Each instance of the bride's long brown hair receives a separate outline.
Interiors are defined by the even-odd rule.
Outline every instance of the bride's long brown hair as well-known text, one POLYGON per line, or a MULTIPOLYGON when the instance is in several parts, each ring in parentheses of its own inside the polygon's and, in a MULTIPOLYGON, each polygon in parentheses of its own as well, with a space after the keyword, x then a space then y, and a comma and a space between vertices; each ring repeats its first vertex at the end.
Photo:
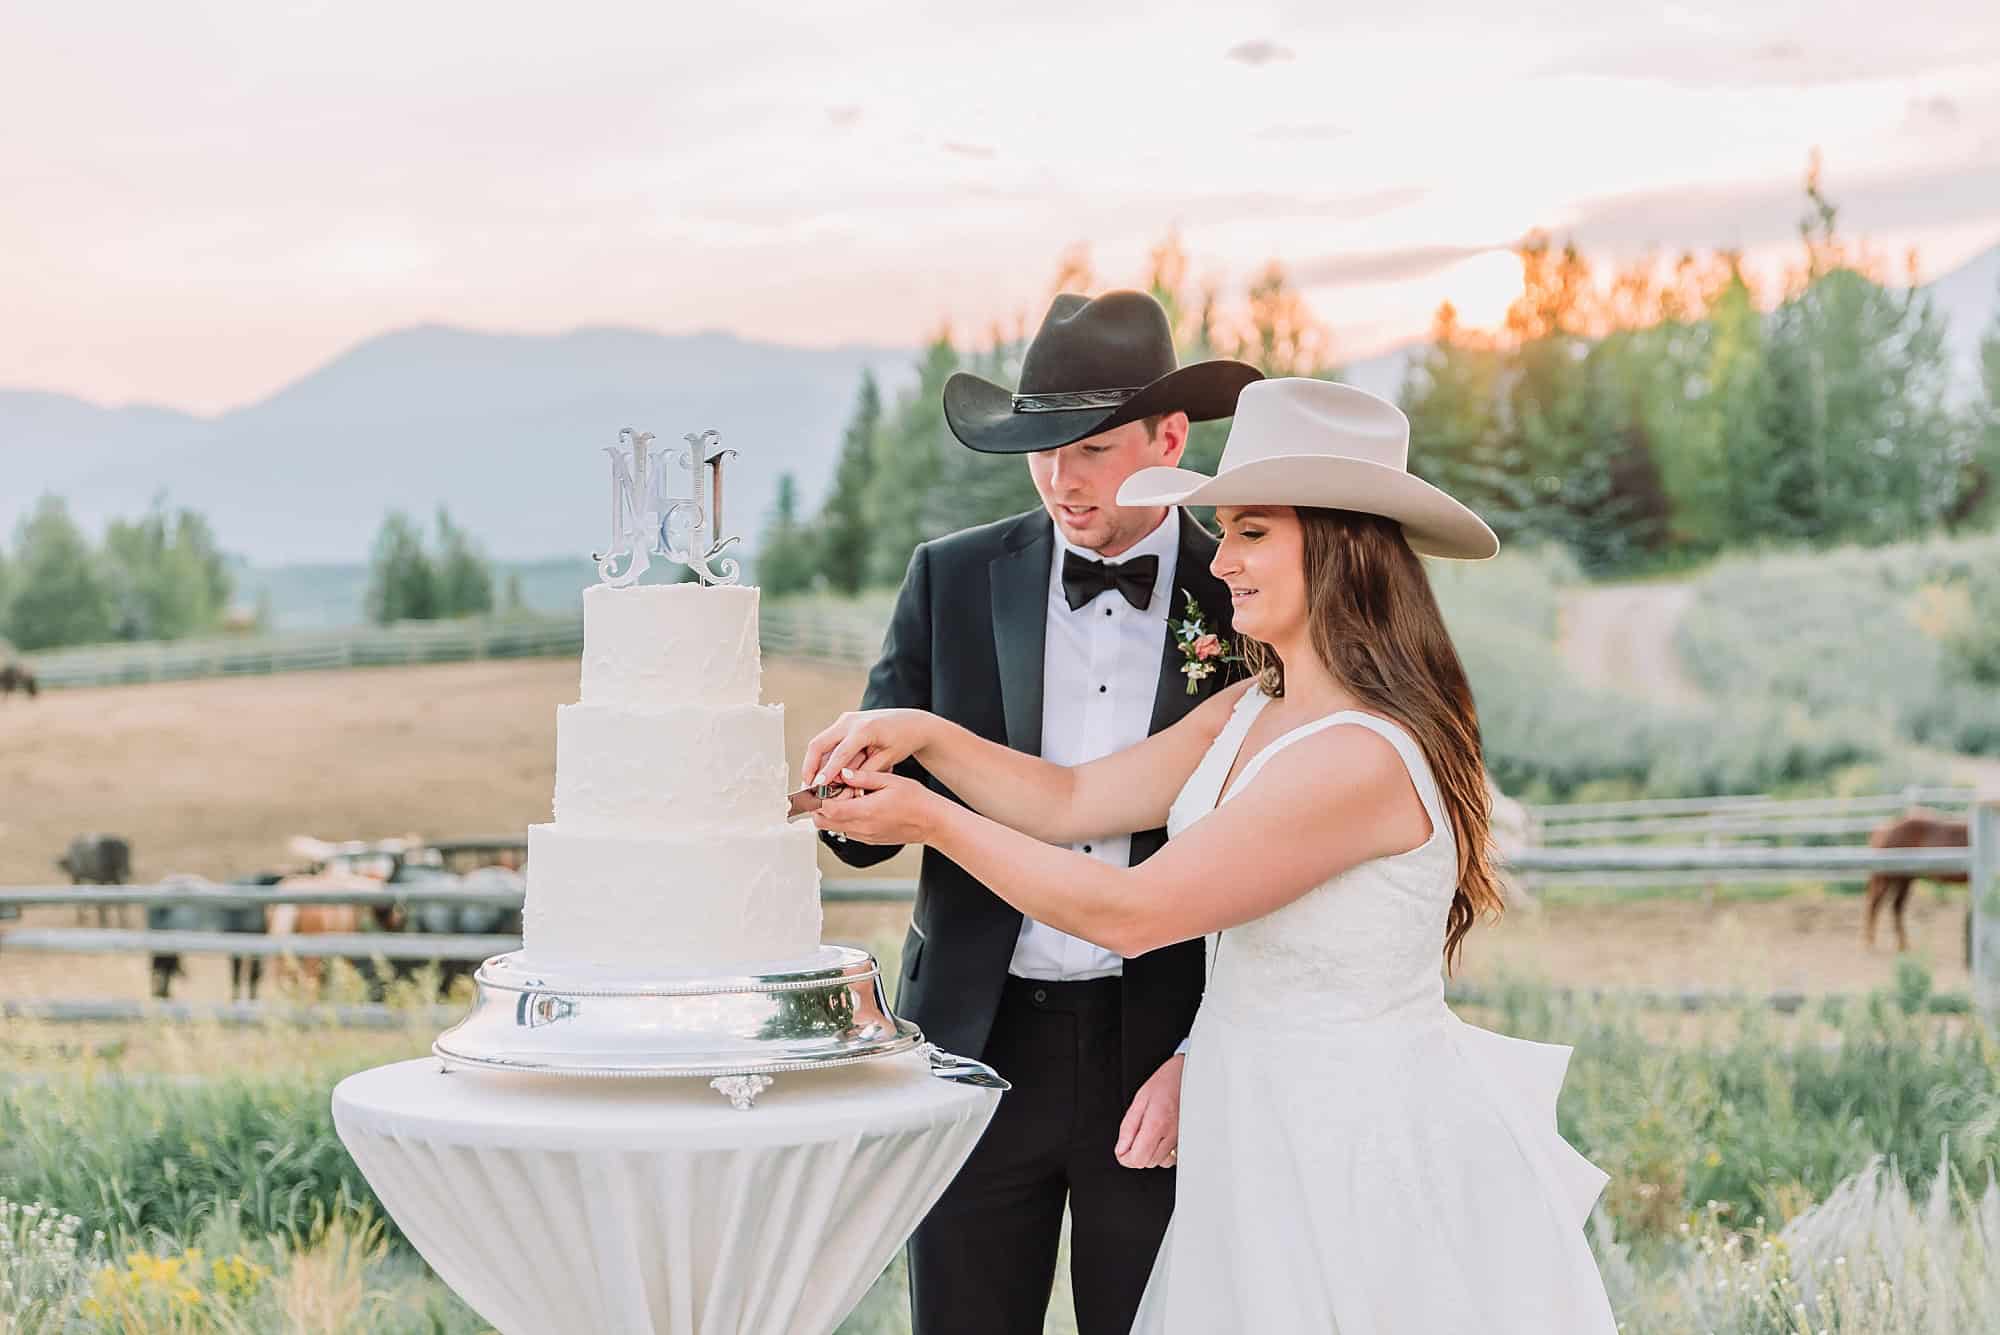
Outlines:
MULTIPOLYGON (((1443 951, 1447 970, 1455 969, 1463 938, 1478 919, 1498 917, 1504 901, 1489 847, 1490 805, 1477 715, 1468 680, 1444 622, 1424 567, 1394 520, 1352 511, 1299 507, 1310 641, 1330 672, 1370 710, 1400 723, 1418 742, 1436 780, 1457 848, 1458 882, 1448 917, 1443 951)), ((1267 695, 1283 695, 1283 665, 1269 645, 1244 636, 1241 652, 1267 695)))

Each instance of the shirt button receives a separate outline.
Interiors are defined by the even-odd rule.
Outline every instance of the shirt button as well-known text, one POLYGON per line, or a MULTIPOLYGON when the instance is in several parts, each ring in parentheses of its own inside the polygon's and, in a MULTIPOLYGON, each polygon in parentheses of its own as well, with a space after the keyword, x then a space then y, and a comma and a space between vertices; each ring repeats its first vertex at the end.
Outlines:
POLYGON ((1114 614, 1112 607, 1105 607, 1105 614, 1108 618, 1114 614))
POLYGON ((1101 684, 1099 688, 1100 693, 1104 693, 1108 691, 1108 685, 1101 684))
POLYGON ((1034 1001, 1038 1004, 1045 1003, 1047 999, 1047 993, 1045 989, 1037 988, 1033 994, 1034 1001))

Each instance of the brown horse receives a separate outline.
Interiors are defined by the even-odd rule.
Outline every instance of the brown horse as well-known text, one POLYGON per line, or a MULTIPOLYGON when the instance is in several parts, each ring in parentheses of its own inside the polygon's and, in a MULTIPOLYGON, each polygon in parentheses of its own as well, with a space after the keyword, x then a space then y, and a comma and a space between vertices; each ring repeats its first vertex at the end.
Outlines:
POLYGON ((38 682, 34 674, 25 666, 17 663, 10 663, 0 667, 0 697, 10 696, 15 690, 22 690, 30 699, 38 695, 38 682))
MULTIPOLYGON (((1969 846, 1968 821, 1950 819, 1927 809, 1911 808, 1907 813, 1878 827, 1870 836, 1869 846, 1880 849, 1933 848, 1963 848, 1969 846)), ((1877 915, 1884 901, 1890 902, 1899 952, 1909 948, 1904 914, 1914 879, 1928 879, 1941 883, 1966 883, 1967 873, 1939 871, 1922 875, 1880 872, 1871 875, 1866 888, 1864 938, 1866 944, 1873 947, 1877 915)))
MULTIPOLYGON (((371 917, 382 930, 392 930, 393 908, 339 904, 303 904, 268 905, 265 911, 265 932, 273 938, 327 933, 350 934, 364 930, 364 917, 371 917)), ((384 877, 337 867, 323 867, 316 872, 287 876, 271 887, 276 890, 381 890, 384 877)), ((271 967, 278 984, 310 985, 315 995, 323 993, 328 978, 329 960, 321 957, 296 957, 280 955, 273 958, 271 967)))

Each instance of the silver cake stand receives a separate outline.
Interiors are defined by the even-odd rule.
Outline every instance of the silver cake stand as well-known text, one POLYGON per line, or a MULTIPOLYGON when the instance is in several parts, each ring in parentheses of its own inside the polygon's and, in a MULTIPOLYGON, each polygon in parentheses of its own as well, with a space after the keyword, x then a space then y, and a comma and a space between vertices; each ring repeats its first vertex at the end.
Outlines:
POLYGON ((866 950, 825 945, 812 957, 738 975, 635 978, 538 966, 522 950, 489 958, 475 974, 477 994, 468 1016, 438 1037, 432 1047, 444 1070, 479 1069, 579 1077, 705 1077, 738 1108, 747 1110, 779 1074, 836 1067, 922 1048, 936 1077, 1006 1090, 1008 1083, 985 1064, 947 1054, 925 1042, 917 1026, 895 1017, 888 1006, 877 961, 866 950))

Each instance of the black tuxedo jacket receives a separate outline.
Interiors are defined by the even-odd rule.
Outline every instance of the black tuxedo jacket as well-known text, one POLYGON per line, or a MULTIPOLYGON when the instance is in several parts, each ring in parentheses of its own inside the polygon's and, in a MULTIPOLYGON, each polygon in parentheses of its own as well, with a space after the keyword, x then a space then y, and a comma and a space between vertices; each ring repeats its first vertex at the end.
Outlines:
MULTIPOLYGON (((878 661, 871 672, 862 708, 925 708, 988 739, 1040 755, 1047 601, 1055 541, 1052 520, 1040 510, 924 543, 914 552, 878 661)), ((896 1006, 947 1052, 983 1057, 1023 916, 950 860, 928 847, 925 851, 896 1006)), ((1123 971, 1123 1077, 1128 1098, 1171 1055, 1192 1024, 1204 981, 1203 944, 1197 939, 1126 960, 1123 971)), ((1193 594, 1211 631, 1228 633, 1231 610, 1226 588, 1209 572, 1217 541, 1183 511, 1169 621, 1183 618, 1186 593, 1193 594)), ((1180 669, 1185 660, 1168 629, 1163 639, 1150 731, 1159 732, 1182 718, 1229 678, 1218 671, 1190 695, 1180 669)), ((856 867, 872 866, 897 853, 898 847, 829 841, 837 857, 856 867)), ((1135 833, 1130 854, 1135 865, 1162 847, 1164 829, 1135 833)), ((948 789, 913 764, 902 771, 949 797, 948 789)))

